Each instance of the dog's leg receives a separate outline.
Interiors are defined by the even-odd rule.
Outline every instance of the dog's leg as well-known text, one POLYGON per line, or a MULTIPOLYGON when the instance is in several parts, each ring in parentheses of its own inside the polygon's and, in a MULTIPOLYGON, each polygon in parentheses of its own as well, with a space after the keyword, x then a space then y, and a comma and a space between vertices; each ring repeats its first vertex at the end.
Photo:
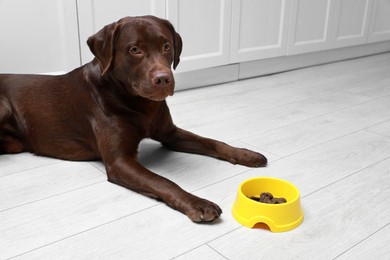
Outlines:
POLYGON ((250 167, 257 167, 264 166, 268 163, 266 157, 259 153, 243 148, 236 148, 219 141, 199 136, 179 128, 175 128, 175 130, 170 132, 167 136, 155 138, 168 148, 177 151, 207 155, 231 162, 231 163, 244 165, 250 167))
POLYGON ((150 197, 161 200, 171 207, 187 215, 193 222, 205 222, 212 221, 220 216, 222 210, 215 204, 211 202, 193 195, 180 188, 177 184, 148 170, 141 165, 133 158, 131 159, 116 159, 112 164, 106 164, 106 167, 109 181, 137 192, 150 197))
POLYGON ((0 95, 0 130, 2 127, 10 117, 12 113, 9 102, 7 100, 5 97, 1 97, 0 95))
POLYGON ((15 153, 19 153, 24 151, 24 147, 23 145, 17 137, 10 134, 10 128, 9 124, 7 127, 7 125, 12 117, 12 110, 11 106, 5 97, 0 97, 0 154, 15 153))

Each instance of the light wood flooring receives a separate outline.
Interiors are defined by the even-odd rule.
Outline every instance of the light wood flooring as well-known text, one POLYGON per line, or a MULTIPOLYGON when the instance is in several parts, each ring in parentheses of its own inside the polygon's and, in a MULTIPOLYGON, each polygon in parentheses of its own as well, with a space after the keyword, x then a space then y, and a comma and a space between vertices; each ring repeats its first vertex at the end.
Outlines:
POLYGON ((383 54, 210 87, 179 92, 167 99, 176 124, 195 133, 221 140, 236 146, 247 147, 264 153, 270 160, 268 167, 252 169, 202 156, 172 152, 164 149, 157 143, 150 141, 143 142, 140 151, 140 159, 146 167, 176 182, 185 189, 219 204, 224 212, 221 219, 212 224, 201 225, 192 223, 188 218, 163 204, 107 182, 103 165, 98 162, 70 162, 24 154, 0 156, 0 259, 210 259, 217 260, 222 259, 390 259, 390 122, 390 53, 383 54), (304 222, 297 229, 282 233, 273 233, 265 229, 250 229, 242 226, 232 218, 231 209, 239 183, 253 176, 271 176, 285 179, 296 185, 301 193, 301 201, 305 214, 304 222))

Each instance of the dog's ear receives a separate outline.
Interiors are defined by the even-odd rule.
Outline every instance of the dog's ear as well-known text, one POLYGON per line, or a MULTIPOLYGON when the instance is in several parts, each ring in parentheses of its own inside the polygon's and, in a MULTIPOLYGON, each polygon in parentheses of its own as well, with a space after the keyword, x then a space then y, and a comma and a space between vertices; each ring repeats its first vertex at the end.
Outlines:
POLYGON ((182 50, 182 39, 180 35, 176 32, 175 31, 174 40, 174 60, 173 67, 175 70, 180 61, 180 57, 182 50))
POLYGON ((112 65, 115 53, 115 44, 116 40, 119 30, 119 23, 115 22, 106 26, 95 34, 88 38, 87 43, 91 51, 98 60, 99 61, 103 77, 107 72, 108 72, 112 65))
POLYGON ((175 70, 180 61, 180 57, 182 50, 182 40, 181 36, 177 33, 174 27, 170 21, 162 19, 158 19, 161 21, 165 22, 171 32, 171 34, 173 38, 174 52, 173 67, 175 70))

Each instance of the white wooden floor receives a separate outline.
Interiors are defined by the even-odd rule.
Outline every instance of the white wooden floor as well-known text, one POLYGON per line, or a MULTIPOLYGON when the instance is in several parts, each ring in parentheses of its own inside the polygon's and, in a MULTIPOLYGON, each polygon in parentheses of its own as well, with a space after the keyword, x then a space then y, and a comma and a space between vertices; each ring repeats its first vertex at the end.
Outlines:
POLYGON ((171 152, 150 141, 142 143, 140 159, 147 167, 173 180, 187 190, 218 203, 224 211, 221 219, 213 224, 202 225, 193 223, 183 215, 162 204, 107 182, 103 165, 95 162, 71 162, 37 157, 27 154, 0 156, 0 259, 214 259, 390 259, 390 99, 390 53, 379 55, 211 87, 180 92, 168 99, 174 119, 178 125, 193 132, 263 152, 270 160, 268 167, 253 169, 234 165, 207 157, 171 152), (253 176, 272 176, 286 179, 300 188, 305 218, 301 226, 291 232, 273 233, 264 229, 251 229, 241 226, 232 218, 231 208, 239 183, 253 176))

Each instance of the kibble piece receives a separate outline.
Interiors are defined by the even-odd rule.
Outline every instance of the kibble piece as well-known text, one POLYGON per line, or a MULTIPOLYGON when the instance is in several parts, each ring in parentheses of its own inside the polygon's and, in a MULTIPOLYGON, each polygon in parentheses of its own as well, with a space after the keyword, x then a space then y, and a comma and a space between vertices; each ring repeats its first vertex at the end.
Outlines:
POLYGON ((263 203, 265 203, 272 204, 273 202, 272 203, 273 199, 273 195, 271 193, 267 192, 264 192, 260 194, 260 199, 259 201, 263 203))
POLYGON ((268 192, 264 192, 260 194, 260 197, 254 196, 252 196, 249 198, 258 202, 269 204, 279 204, 286 203, 287 201, 286 199, 281 197, 282 198, 274 198, 272 194, 268 192))
POLYGON ((274 198, 275 202, 275 204, 279 204, 286 203, 287 202, 285 198, 274 198))

